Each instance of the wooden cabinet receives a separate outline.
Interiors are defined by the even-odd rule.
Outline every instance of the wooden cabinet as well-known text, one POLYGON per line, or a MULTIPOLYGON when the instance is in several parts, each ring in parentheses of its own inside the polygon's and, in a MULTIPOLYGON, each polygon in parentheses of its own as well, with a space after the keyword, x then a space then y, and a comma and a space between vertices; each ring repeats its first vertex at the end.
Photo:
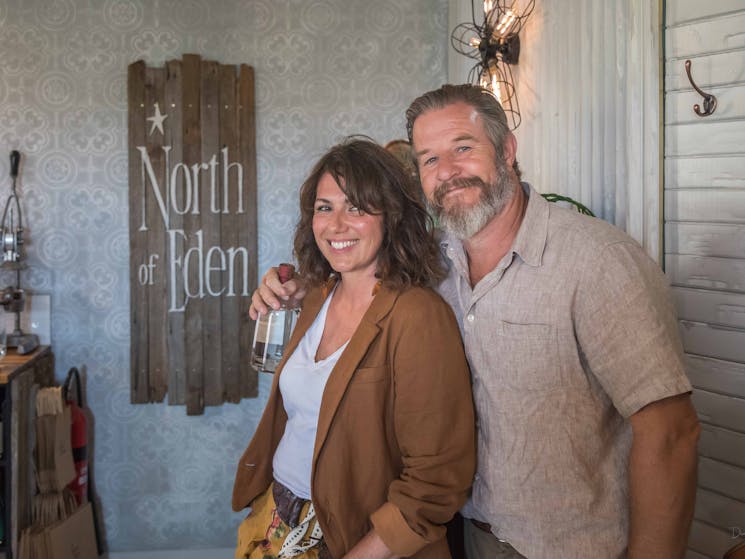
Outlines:
POLYGON ((16 555, 20 531, 31 524, 31 508, 35 485, 33 474, 32 443, 35 438, 33 417, 35 417, 34 386, 51 386, 54 382, 54 356, 49 346, 41 346, 30 354, 18 355, 12 348, 0 362, 0 399, 2 422, 2 452, 0 456, 0 477, 2 481, 2 513, 3 536, 0 545, 0 558, 10 559, 16 555))

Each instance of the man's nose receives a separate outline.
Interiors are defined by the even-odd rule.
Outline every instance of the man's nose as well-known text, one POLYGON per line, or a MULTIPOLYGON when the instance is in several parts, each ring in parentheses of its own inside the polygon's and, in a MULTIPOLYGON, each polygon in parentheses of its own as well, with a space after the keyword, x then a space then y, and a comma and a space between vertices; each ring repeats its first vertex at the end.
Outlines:
POLYGON ((441 182, 448 181, 459 174, 460 169, 455 160, 449 156, 443 156, 438 160, 437 171, 437 179, 441 182))

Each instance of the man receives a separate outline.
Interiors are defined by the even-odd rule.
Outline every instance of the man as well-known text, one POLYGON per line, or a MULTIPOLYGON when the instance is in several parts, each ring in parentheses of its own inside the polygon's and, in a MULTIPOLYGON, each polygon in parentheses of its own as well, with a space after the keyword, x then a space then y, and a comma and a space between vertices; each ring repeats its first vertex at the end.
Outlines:
MULTIPOLYGON (((613 226, 546 202, 533 188, 519 181, 515 138, 497 101, 480 87, 446 85, 415 100, 407 111, 407 127, 424 193, 446 234, 442 246, 451 271, 439 290, 458 316, 471 369, 478 422, 478 466, 471 499, 464 509, 466 554, 471 559, 504 557, 555 558, 682 558, 693 511, 699 426, 689 395, 691 388, 683 370, 682 351, 666 280, 657 266, 632 239, 613 226)), ((298 284, 280 286, 270 274, 253 298, 252 314, 278 302, 272 292, 287 296, 298 284)))

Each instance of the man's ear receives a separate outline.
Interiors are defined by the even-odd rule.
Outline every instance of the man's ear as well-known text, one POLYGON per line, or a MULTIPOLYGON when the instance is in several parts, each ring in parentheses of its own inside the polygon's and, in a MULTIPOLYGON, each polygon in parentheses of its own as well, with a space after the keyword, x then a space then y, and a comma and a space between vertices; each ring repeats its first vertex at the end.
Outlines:
POLYGON ((516 137, 510 131, 505 137, 503 143, 503 157, 508 167, 512 167, 516 159, 517 144, 516 137))

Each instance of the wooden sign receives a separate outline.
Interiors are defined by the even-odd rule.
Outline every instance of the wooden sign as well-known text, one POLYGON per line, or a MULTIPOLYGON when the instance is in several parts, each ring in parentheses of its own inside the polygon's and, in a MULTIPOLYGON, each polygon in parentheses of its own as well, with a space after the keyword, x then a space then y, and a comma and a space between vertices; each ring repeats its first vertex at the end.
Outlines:
POLYGON ((147 68, 142 60, 128 66, 129 151, 129 204, 131 343, 131 399, 132 403, 162 402, 167 394, 168 404, 185 404, 188 415, 202 414, 205 405, 218 405, 257 395, 257 374, 249 367, 252 324, 248 315, 250 296, 257 284, 256 160, 253 68, 245 65, 235 67, 202 60, 198 55, 184 55, 182 60, 168 61, 164 68, 147 68))

